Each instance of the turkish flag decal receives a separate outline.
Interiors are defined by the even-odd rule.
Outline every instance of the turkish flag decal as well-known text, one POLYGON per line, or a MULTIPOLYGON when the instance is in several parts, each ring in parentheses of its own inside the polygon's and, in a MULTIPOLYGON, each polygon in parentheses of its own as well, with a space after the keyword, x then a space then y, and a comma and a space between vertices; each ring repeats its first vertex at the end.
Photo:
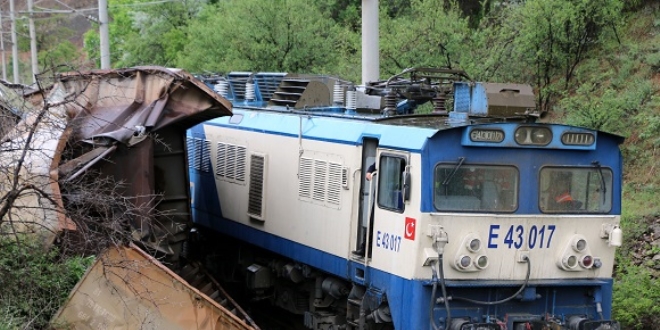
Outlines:
POLYGON ((406 217, 405 220, 405 229, 404 238, 411 240, 415 240, 416 223, 416 219, 408 217, 406 217))

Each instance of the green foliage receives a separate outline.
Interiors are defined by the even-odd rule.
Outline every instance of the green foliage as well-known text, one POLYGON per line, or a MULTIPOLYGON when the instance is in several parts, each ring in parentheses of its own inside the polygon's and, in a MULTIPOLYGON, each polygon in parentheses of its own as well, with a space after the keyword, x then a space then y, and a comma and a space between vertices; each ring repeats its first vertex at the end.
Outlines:
MULTIPOLYGON (((91 29, 86 32, 83 36, 83 50, 86 54, 87 58, 91 60, 95 63, 95 67, 100 67, 100 39, 98 31, 98 26, 95 26, 95 29, 91 29)), ((114 52, 111 52, 111 59, 111 63, 116 63, 112 59, 116 57, 114 52)), ((112 43, 111 46, 112 49, 112 43)))
MULTIPOLYGON (((156 5, 140 5, 151 1, 145 0, 109 0, 109 14, 111 21, 109 28, 111 63, 112 67, 126 67, 138 65, 150 65, 175 66, 177 56, 184 51, 188 25, 196 18, 206 1, 202 0, 193 0, 169 2, 156 5)), ((88 58, 94 60, 100 67, 100 57, 98 27, 87 32, 84 37, 84 48, 88 58)))
POLYGON ((660 50, 656 51, 658 52, 648 54, 645 59, 645 62, 652 67, 657 71, 660 72, 660 50))
POLYGON ((207 71, 217 71, 224 72, 238 70, 261 71, 277 71, 319 73, 330 72, 336 74, 337 60, 344 58, 341 52, 355 49, 351 43, 355 41, 348 29, 341 28, 332 20, 322 16, 317 7, 304 0, 271 1, 265 2, 258 0, 228 0, 213 6, 206 7, 198 20, 192 23, 188 31, 189 36, 186 51, 179 54, 178 65, 194 72, 207 71))
POLYGON ((563 98, 557 106, 567 113, 566 120, 567 124, 591 128, 605 131, 629 137, 631 131, 630 123, 636 116, 654 92, 652 84, 646 80, 627 81, 630 87, 622 90, 614 87, 600 88, 600 94, 593 93, 598 87, 593 83, 584 83, 577 88, 577 94, 563 98))
MULTIPOLYGON (((361 0, 318 0, 317 5, 322 14, 322 16, 330 18, 340 25, 350 27, 354 32, 359 32, 361 25, 361 12, 360 8, 361 4, 361 0)), ((382 1, 381 4, 386 5, 382 1)))
POLYGON ((600 42, 605 28, 616 26, 622 6, 621 1, 600 0, 596 1, 588 0, 528 0, 522 5, 513 7, 511 15, 505 23, 506 34, 516 35, 513 41, 513 45, 515 53, 514 57, 525 68, 519 74, 531 76, 538 90, 538 105, 545 110, 552 104, 561 89, 567 90, 577 67, 587 55, 589 49, 600 42), (563 85, 555 86, 554 82, 557 77, 563 77, 563 85))
POLYGON ((27 240, 10 240, 5 238, 0 240, 0 286, 2 290, 0 297, 0 311, 3 321, 0 321, 0 329, 29 328, 45 328, 49 320, 68 296, 72 289, 93 261, 93 258, 70 257, 66 258, 61 257, 58 250, 45 250, 38 242, 27 240))
POLYGON ((468 20, 462 16, 457 6, 451 6, 448 10, 444 9, 444 0, 411 0, 410 16, 403 16, 390 19, 381 13, 381 70, 386 77, 400 72, 404 69, 415 66, 440 66, 455 67, 461 63, 461 55, 468 53, 470 45, 470 32, 468 20))
POLYGON ((620 273, 618 280, 614 283, 613 306, 613 317, 622 323, 622 329, 653 329, 653 324, 660 324, 660 307, 657 303, 660 299, 660 286, 657 285, 650 272, 642 268, 630 265, 624 260, 619 260, 625 264, 619 264, 620 273))
MULTIPOLYGON (((75 31, 65 26, 67 18, 61 15, 52 15, 47 17, 43 17, 34 21, 35 27, 36 43, 37 47, 40 71, 54 64, 47 61, 42 61, 42 58, 48 57, 52 60, 63 60, 67 62, 55 62, 54 65, 77 63, 79 57, 76 50, 76 46, 71 43, 68 39, 75 35, 75 31), (46 55, 51 52, 55 52, 58 54, 46 55)), ((30 52, 30 40, 27 20, 21 20, 17 25, 18 47, 20 52, 30 52)))
POLYGON ((67 40, 65 40, 47 51, 43 51, 39 52, 38 57, 39 66, 42 68, 53 68, 57 67, 57 71, 70 71, 72 67, 77 67, 76 63, 77 63, 80 56, 78 49, 74 44, 67 40))

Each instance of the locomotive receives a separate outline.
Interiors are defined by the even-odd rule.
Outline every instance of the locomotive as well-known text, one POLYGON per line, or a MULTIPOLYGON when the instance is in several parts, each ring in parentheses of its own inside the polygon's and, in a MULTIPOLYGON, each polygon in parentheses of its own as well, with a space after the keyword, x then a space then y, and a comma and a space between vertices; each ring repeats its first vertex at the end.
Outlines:
POLYGON ((541 122, 530 85, 474 82, 463 71, 444 68, 412 68, 385 80, 358 86, 332 76, 239 72, 204 79, 233 104, 233 116, 206 121, 187 132, 192 213, 197 232, 221 234, 206 244, 221 246, 228 242, 236 257, 206 257, 208 267, 235 279, 238 273, 243 281, 240 285, 255 300, 263 300, 300 316, 307 329, 458 329, 555 329, 588 330, 620 329, 618 323, 610 318, 615 248, 621 244, 620 216, 622 176, 621 137, 601 131, 541 122))

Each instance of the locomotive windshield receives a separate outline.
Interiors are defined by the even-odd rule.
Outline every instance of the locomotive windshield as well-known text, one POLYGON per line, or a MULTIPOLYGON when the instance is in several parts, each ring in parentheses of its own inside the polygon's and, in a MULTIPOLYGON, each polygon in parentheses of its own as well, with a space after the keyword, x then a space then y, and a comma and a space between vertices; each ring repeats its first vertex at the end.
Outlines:
POLYGON ((435 189, 434 204, 436 209, 440 211, 488 211, 511 212, 517 210, 518 180, 519 174, 517 168, 510 166, 467 165, 447 164, 439 164, 435 170, 435 189))
POLYGON ((608 213, 611 209, 612 203, 611 199, 612 195, 612 170, 605 168, 597 167, 565 168, 548 167, 541 169, 540 176, 539 206, 542 211, 548 213, 608 213))

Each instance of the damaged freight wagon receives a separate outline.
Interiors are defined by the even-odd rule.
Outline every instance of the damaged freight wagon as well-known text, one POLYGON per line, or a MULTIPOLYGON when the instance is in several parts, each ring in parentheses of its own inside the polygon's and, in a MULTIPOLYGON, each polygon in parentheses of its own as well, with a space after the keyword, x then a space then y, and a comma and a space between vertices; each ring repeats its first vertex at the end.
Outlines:
MULTIPOLYGON (((185 133, 187 129, 208 119, 231 114, 231 104, 188 73, 179 70, 156 67, 136 67, 127 69, 69 73, 58 76, 53 85, 28 94, 6 85, 0 86, 0 191, 0 234, 37 236, 47 247, 56 242, 78 242, 77 248, 91 248, 97 253, 99 245, 109 246, 126 244, 132 241, 174 263, 179 259, 190 218, 190 194, 185 145, 185 133), (90 231, 110 234, 114 231, 126 232, 125 239, 100 241, 84 234, 90 231)), ((150 259, 145 265, 154 277, 172 278, 158 261, 150 259)), ((76 317, 60 321, 89 328, 92 318, 76 317)), ((160 296, 175 296, 181 292, 166 287, 160 296)), ((229 311, 213 309, 217 320, 229 311)), ((212 303, 208 297, 194 292, 194 297, 212 303)), ((132 281, 143 284, 148 279, 133 276, 132 281)), ((139 253, 123 253, 126 258, 139 257, 139 253)), ((250 327, 236 326, 225 329, 246 329, 250 327)), ((139 294, 126 299, 144 299, 139 294)), ((132 329, 132 324, 124 323, 125 328, 132 329)), ((129 251, 140 251, 136 246, 129 251)))
POLYGON ((76 229, 76 222, 67 217, 65 202, 76 204, 76 193, 70 191, 63 197, 62 188, 93 169, 99 178, 111 178, 120 185, 116 188, 136 206, 131 225, 135 239, 145 242, 167 254, 177 254, 174 243, 181 240, 180 234, 189 219, 189 181, 187 177, 184 138, 186 129, 207 119, 231 114, 231 105, 189 74, 181 71, 155 67, 138 67, 129 69, 65 74, 47 91, 43 91, 43 106, 30 107, 27 101, 21 110, 12 110, 21 120, 0 140, 0 162, 2 166, 0 194, 9 196, 4 203, 6 214, 0 214, 4 224, 13 224, 13 231, 42 235, 45 242, 52 242, 60 231, 76 229))

